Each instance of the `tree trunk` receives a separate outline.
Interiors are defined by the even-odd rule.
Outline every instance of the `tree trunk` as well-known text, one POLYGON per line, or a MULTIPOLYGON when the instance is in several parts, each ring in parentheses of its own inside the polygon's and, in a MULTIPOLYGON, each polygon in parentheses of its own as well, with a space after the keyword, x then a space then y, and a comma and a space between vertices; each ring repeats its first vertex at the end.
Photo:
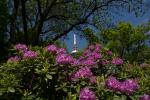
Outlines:
POLYGON ((14 6, 13 10, 10 21, 10 37, 9 41, 12 43, 16 43, 17 42, 16 39, 16 21, 19 7, 19 1, 17 0, 13 0, 13 4, 14 6))
POLYGON ((34 37, 35 35, 33 43, 34 45, 39 43, 40 33, 41 35, 42 31, 44 21, 42 19, 40 20, 39 21, 36 27, 35 28, 35 34, 34 37))
POLYGON ((22 16, 23 23, 24 37, 24 43, 28 44, 29 43, 28 36, 28 31, 26 30, 28 30, 26 16, 26 7, 25 9, 26 1, 25 0, 21 0, 21 4, 22 10, 21 8, 22 16))

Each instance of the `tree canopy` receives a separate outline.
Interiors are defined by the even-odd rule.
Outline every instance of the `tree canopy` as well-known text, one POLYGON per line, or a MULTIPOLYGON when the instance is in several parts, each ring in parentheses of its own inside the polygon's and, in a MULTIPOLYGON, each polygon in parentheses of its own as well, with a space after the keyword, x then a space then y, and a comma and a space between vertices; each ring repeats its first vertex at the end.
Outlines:
POLYGON ((150 34, 146 34, 147 31, 148 33, 149 26, 148 24, 142 25, 136 26, 138 27, 133 27, 130 23, 126 23, 120 22, 115 28, 111 28, 105 31, 100 33, 101 34, 101 38, 103 42, 106 46, 108 48, 112 50, 117 53, 119 57, 125 58, 131 61, 135 61, 137 60, 142 61, 148 57, 149 57, 149 49, 146 43, 146 41, 150 39, 150 34))
POLYGON ((133 11, 136 13, 139 12, 143 12, 144 6, 143 0, 91 0, 8 0, 8 7, 10 19, 8 25, 8 30, 10 37, 9 41, 13 43, 22 42, 28 44, 38 44, 39 41, 43 39, 43 37, 49 37, 51 41, 55 41, 62 37, 67 35, 70 31, 77 30, 82 30, 90 26, 98 27, 104 25, 107 17, 110 16, 113 11, 120 9, 120 10, 133 11))

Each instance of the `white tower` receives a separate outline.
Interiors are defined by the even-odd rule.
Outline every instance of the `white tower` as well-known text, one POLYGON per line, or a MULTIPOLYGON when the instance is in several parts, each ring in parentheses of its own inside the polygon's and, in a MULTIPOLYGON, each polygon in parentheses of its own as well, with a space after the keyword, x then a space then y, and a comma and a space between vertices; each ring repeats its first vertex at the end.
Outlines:
POLYGON ((74 32, 74 38, 73 45, 73 49, 72 54, 79 52, 77 50, 77 45, 76 34, 74 32))

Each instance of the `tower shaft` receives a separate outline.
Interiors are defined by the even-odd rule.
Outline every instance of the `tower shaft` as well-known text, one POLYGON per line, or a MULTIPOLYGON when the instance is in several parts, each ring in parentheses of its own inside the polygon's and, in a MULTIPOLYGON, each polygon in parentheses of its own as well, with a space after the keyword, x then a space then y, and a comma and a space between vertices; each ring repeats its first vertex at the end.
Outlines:
POLYGON ((72 53, 76 53, 77 51, 77 43, 76 34, 74 32, 74 36, 73 40, 74 38, 73 45, 73 49, 72 53))

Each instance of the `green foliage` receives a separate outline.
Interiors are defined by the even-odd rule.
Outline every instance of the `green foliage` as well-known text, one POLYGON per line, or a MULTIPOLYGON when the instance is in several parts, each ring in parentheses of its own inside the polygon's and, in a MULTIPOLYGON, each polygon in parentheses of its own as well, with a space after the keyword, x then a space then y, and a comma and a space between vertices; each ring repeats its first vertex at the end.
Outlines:
MULTIPOLYGON (((84 0, 80 1, 74 0, 1 0, 1 8, 2 13, 0 13, 2 17, 0 17, 1 21, 4 22, 7 17, 7 13, 9 13, 10 19, 6 22, 2 24, 6 29, 5 24, 8 28, 10 32, 10 41, 14 43, 21 42, 26 42, 26 44, 39 44, 39 42, 44 41, 40 38, 44 36, 44 40, 50 40, 51 42, 55 41, 64 36, 67 36, 68 33, 72 31, 84 31, 84 29, 89 28, 95 27, 98 28, 108 27, 111 22, 110 20, 113 14, 112 10, 113 11, 120 9, 121 10, 128 11, 128 10, 141 13, 145 7, 144 5, 145 5, 142 0, 138 1, 126 0, 122 0, 118 1, 114 0, 108 1, 110 0, 84 0), (9 6, 8 8, 7 10, 7 6, 9 6), (10 23, 9 25, 6 24, 10 23)), ((96 39, 97 38, 93 36, 95 35, 91 33, 86 33, 85 36, 91 36, 94 38, 89 41, 96 40, 96 39)), ((79 34, 83 36, 85 35, 83 34, 79 34)))
POLYGON ((148 53, 143 53, 146 52, 149 50, 148 46, 146 46, 145 41, 150 39, 150 36, 142 32, 143 29, 135 28, 130 24, 128 23, 119 23, 115 28, 111 29, 109 29, 101 33, 102 39, 104 40, 104 44, 106 44, 106 47, 111 49, 112 51, 116 52, 119 56, 129 60, 129 61, 134 62, 132 61, 137 61, 146 59, 148 55, 148 53), (143 55, 145 55, 146 58, 144 58, 143 59, 143 55))
POLYGON ((137 95, 143 94, 146 93, 150 93, 150 88, 149 85, 150 85, 149 81, 150 83, 149 78, 150 78, 149 75, 150 71, 148 70, 150 70, 150 66, 148 64, 148 67, 144 69, 143 67, 143 69, 136 64, 137 63, 132 64, 126 63, 123 67, 122 72, 118 74, 118 77, 123 78, 124 78, 124 79, 128 77, 129 78, 136 78, 138 81, 140 85, 140 89, 137 93, 137 95))
POLYGON ((85 28, 87 29, 84 29, 84 32, 83 30, 85 38, 88 40, 89 44, 99 43, 97 42, 99 42, 99 38, 95 35, 97 34, 94 34, 93 30, 89 28, 85 28))
MULTIPOLYGON (((109 61, 109 63, 105 65, 99 64, 92 68, 91 69, 96 78, 97 82, 95 84, 89 83, 87 79, 81 78, 80 78, 78 82, 74 82, 70 80, 70 76, 77 70, 80 68, 70 65, 61 65, 57 64, 55 60, 56 56, 46 51, 41 47, 36 46, 34 47, 30 46, 30 48, 28 49, 38 52, 38 57, 34 59, 26 59, 22 58, 21 61, 13 62, 8 62, 1 64, 0 71, 0 99, 3 100, 37 100, 75 100, 79 99, 79 93, 81 89, 82 88, 87 86, 96 92, 97 97, 102 99, 100 100, 126 100, 130 99, 135 100, 141 95, 150 93, 150 73, 150 68, 149 64, 146 68, 139 67, 138 63, 130 64, 126 61, 123 65, 119 65, 117 66, 112 64, 111 62, 112 60, 115 56, 115 54, 111 55, 107 55, 107 48, 101 49, 100 54, 101 54, 103 58, 99 59, 98 61, 104 60, 104 59, 109 61), (119 92, 112 91, 106 88, 105 83, 106 80, 109 75, 113 75, 117 77, 119 80, 132 79, 136 79, 138 82, 140 87, 139 90, 134 93, 135 94, 130 96, 123 94, 119 92)), ((76 57, 76 59, 80 57, 82 57, 82 52, 79 52, 76 57)), ((14 53, 21 56, 23 55, 19 52, 14 53)))
MULTIPOLYGON (((63 73, 62 71, 63 67, 64 67, 68 68, 65 66, 60 66, 55 64, 55 60, 54 55, 51 54, 43 50, 43 48, 39 47, 35 46, 37 47, 30 47, 30 50, 33 50, 38 52, 38 58, 33 60, 34 59, 27 59, 29 60, 23 59, 19 62, 8 62, 1 65, 0 70, 0 79, 1 77, 0 84, 0 99, 4 100, 7 99, 26 100, 34 100, 32 99, 41 100, 55 100, 58 98, 65 98, 67 94, 70 82, 66 80, 66 75, 67 73, 63 73)), ((21 53, 17 52, 18 55, 21 55, 19 54, 21 53)), ((72 96, 73 97, 68 97, 71 98, 76 98, 72 96)), ((69 72, 68 72, 68 75, 70 75, 69 72)))

